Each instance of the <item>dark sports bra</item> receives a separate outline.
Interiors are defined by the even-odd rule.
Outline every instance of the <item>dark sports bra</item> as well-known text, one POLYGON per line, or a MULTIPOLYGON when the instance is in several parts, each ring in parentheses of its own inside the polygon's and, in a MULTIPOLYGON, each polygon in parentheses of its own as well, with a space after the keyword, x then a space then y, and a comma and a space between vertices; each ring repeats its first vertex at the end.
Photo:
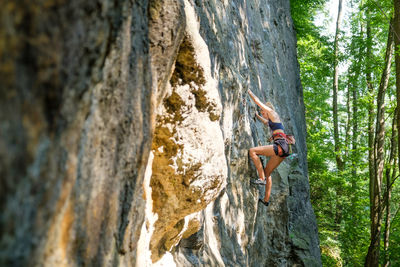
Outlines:
POLYGON ((268 124, 272 131, 279 130, 277 129, 284 130, 284 127, 282 123, 280 122, 273 122, 270 120, 268 120, 268 124))

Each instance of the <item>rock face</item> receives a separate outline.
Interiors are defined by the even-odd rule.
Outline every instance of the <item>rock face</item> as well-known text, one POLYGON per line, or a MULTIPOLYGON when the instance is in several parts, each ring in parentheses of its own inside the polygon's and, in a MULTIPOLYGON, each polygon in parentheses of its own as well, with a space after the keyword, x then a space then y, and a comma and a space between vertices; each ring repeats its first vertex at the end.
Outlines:
POLYGON ((296 42, 291 19, 289 1, 196 1, 183 0, 117 1, 100 0, 94 1, 71 0, 27 2, 4 1, 0 3, 0 183, 0 266, 69 266, 84 265, 107 266, 145 266, 171 264, 183 266, 321 266, 317 228, 309 197, 306 156, 304 108, 296 54, 296 42), (250 185, 250 178, 256 178, 256 171, 248 155, 248 148, 266 144, 270 133, 254 116, 256 108, 246 93, 248 89, 274 104, 288 132, 295 134, 297 158, 287 159, 274 171, 271 204, 268 208, 258 205, 257 200, 264 190, 250 185))
POLYGON ((136 260, 136 247, 144 218, 143 178, 151 147, 152 133, 152 82, 149 43, 148 17, 135 15, 149 13, 145 1, 74 1, 1 1, 0 41, 1 76, 0 181, 1 211, 0 266, 18 266, 133 265, 136 260))

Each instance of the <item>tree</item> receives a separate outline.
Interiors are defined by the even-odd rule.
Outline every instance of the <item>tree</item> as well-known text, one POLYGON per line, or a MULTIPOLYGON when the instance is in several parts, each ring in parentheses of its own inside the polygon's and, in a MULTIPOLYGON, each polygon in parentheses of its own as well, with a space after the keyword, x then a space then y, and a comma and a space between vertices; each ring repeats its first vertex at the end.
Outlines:
MULTIPOLYGON (((394 10, 394 32, 395 54, 396 76, 397 107, 400 107, 400 0, 393 0, 394 10)), ((398 133, 400 133, 400 108, 398 108, 397 111, 398 112, 397 117, 397 121, 398 133)), ((400 153, 400 142, 398 142, 398 150, 400 153)), ((400 156, 399 158, 399 163, 398 165, 400 169, 400 156)))
MULTIPOLYGON (((365 264, 367 252, 370 248, 381 257, 376 257, 380 264, 389 263, 393 266, 400 264, 396 256, 400 254, 400 214, 400 186, 394 182, 397 178, 394 168, 398 169, 397 157, 397 136, 393 131, 393 122, 389 125, 389 121, 398 119, 394 112, 395 108, 396 90, 394 86, 394 70, 392 75, 389 70, 388 28, 389 21, 386 16, 390 16, 394 1, 351 0, 346 2, 346 6, 352 5, 350 19, 343 19, 339 38, 336 34, 324 36, 323 31, 312 26, 302 27, 302 32, 298 35, 298 53, 306 110, 308 159, 311 199, 318 223, 323 265, 330 266, 360 266, 365 264), (334 69, 340 61, 349 68, 335 77, 334 69), (334 102, 333 84, 337 87, 337 94, 334 102), (339 166, 337 156, 342 160, 343 168, 339 166), (371 234, 365 231, 367 226, 371 226, 371 234), (344 48, 343 53, 337 50, 338 45, 344 48), (378 239, 382 241, 381 246, 376 246, 378 239), (346 80, 346 88, 341 81, 346 80), (341 96, 342 90, 347 91, 341 96), (337 125, 337 131, 333 128, 337 125)), ((298 3, 303 2, 307 7, 307 0, 291 0, 298 3)), ((302 24, 312 22, 312 18, 308 17, 302 24)), ((372 266, 378 263, 375 259, 368 264, 372 266)), ((400 0, 396 0, 396 7, 400 6, 400 0)))
POLYGON ((390 206, 391 198, 392 186, 394 182, 396 176, 397 170, 396 166, 397 164, 396 160, 397 154, 397 112, 397 108, 395 108, 392 124, 392 132, 390 145, 390 149, 389 164, 386 169, 386 191, 384 195, 384 206, 386 210, 385 218, 384 241, 384 267, 390 267, 390 262, 389 251, 388 253, 390 242, 389 244, 391 221, 391 204, 390 206))
POLYGON ((339 170, 343 170, 344 164, 340 154, 339 126, 338 125, 338 96, 339 66, 338 53, 339 49, 338 44, 339 46, 340 24, 342 13, 342 0, 339 0, 338 7, 338 13, 336 23, 336 29, 334 45, 334 64, 333 87, 333 119, 335 151, 337 167, 339 170))
POLYGON ((384 160, 385 121, 385 95, 389 80, 393 49, 393 33, 389 24, 387 44, 385 58, 385 63, 378 91, 377 106, 376 131, 373 149, 373 160, 372 164, 374 164, 372 178, 373 179, 370 183, 370 207, 371 221, 370 244, 366 258, 365 266, 379 266, 379 255, 381 231, 382 207, 381 203, 382 193, 382 184, 385 158, 384 160))

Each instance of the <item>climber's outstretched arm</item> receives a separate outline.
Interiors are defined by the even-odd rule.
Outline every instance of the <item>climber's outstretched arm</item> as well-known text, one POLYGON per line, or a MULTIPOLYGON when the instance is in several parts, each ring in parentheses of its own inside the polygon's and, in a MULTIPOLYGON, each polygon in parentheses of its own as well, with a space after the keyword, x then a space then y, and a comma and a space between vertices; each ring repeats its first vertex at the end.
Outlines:
POLYGON ((250 96, 253 100, 259 107, 267 112, 269 113, 267 114, 273 114, 274 112, 271 108, 267 106, 259 100, 259 99, 249 88, 248 92, 250 96))
POLYGON ((268 119, 267 121, 264 117, 260 116, 256 111, 256 115, 257 117, 262 123, 267 124, 268 124, 268 119))

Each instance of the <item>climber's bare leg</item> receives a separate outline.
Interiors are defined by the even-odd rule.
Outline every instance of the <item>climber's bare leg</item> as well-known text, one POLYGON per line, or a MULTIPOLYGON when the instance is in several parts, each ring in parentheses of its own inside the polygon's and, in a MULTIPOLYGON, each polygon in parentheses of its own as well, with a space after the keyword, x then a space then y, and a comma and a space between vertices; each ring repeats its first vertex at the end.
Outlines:
POLYGON ((264 169, 265 177, 267 177, 266 182, 265 188, 265 192, 264 201, 267 202, 269 201, 271 190, 272 185, 272 181, 271 174, 275 168, 279 166, 279 165, 284 159, 284 158, 277 156, 276 157, 275 153, 273 157, 272 155, 266 166, 264 169))
POLYGON ((275 156, 275 153, 273 149, 273 145, 268 145, 266 146, 261 146, 250 148, 249 152, 250 156, 253 161, 259 175, 259 178, 263 180, 265 179, 265 176, 262 164, 260 158, 259 159, 258 155, 263 155, 269 157, 275 156))

